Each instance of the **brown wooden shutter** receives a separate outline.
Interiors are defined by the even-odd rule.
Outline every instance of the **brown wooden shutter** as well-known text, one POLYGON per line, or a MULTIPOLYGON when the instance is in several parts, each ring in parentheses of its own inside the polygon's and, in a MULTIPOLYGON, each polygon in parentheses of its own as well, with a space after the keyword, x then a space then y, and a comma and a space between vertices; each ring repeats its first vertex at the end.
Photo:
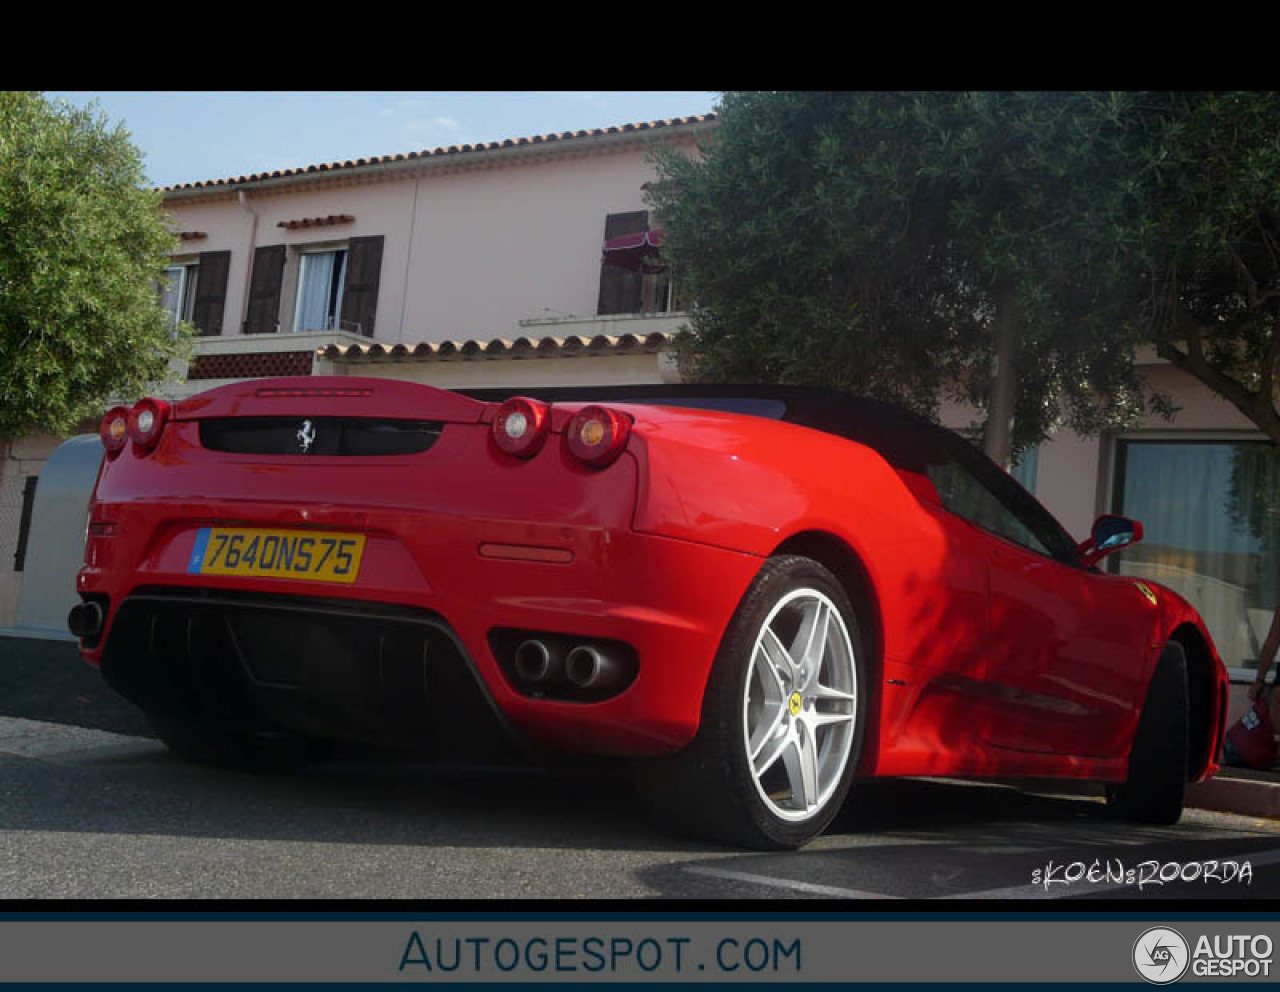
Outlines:
POLYGON ((222 333, 225 298, 231 251, 200 252, 196 288, 196 295, 193 302, 192 321, 203 335, 218 335, 222 333))
MULTIPOLYGON (((639 312, 642 307, 643 277, 641 273, 602 264, 597 314, 601 315, 639 312)), ((644 210, 608 215, 606 219, 604 241, 627 234, 641 233, 649 229, 648 212, 644 210)))
POLYGON ((384 236, 350 238, 339 329, 369 336, 373 335, 376 312, 384 240, 384 236))
POLYGON ((259 246, 255 252, 249 293, 248 308, 243 330, 245 334, 276 332, 279 328, 279 315, 283 272, 285 261, 285 245, 259 246))

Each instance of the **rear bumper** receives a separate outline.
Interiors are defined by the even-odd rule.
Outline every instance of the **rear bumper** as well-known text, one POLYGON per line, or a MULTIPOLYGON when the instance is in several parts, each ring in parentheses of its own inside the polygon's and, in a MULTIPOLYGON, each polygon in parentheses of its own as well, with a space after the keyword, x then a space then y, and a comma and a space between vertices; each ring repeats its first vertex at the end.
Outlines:
POLYGON ((449 625, 429 611, 332 600, 200 589, 141 588, 124 600, 115 614, 114 630, 100 656, 101 671, 112 688, 143 709, 259 731, 285 729, 307 736, 349 740, 479 758, 501 758, 528 748, 525 739, 504 719, 449 625))
POLYGON ((696 732, 707 676, 726 624, 760 565, 760 558, 679 540, 638 534, 628 527, 554 523, 323 505, 300 509, 295 503, 199 500, 95 502, 91 519, 113 521, 114 537, 91 537, 77 591, 106 604, 106 626, 97 644, 81 643, 82 654, 127 696, 144 705, 162 705, 167 667, 206 664, 211 650, 244 678, 242 686, 258 710, 284 725, 315 734, 397 743, 424 742, 465 715, 459 734, 514 738, 576 753, 643 755, 671 751, 686 745, 696 732), (188 567, 198 528, 216 524, 349 530, 369 537, 358 581, 350 586, 292 580, 190 574, 188 567), (496 628, 517 628, 622 641, 634 648, 640 663, 635 681, 615 697, 592 703, 533 698, 515 687, 494 654, 489 635, 496 628), (568 550, 570 561, 532 561, 491 555, 491 545, 568 550))

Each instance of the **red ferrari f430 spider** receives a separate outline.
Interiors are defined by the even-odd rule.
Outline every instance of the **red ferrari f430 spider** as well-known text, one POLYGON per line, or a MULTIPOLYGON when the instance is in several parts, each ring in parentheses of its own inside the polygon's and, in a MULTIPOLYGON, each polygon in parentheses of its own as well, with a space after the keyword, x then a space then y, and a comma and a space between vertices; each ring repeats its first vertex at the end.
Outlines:
POLYGON ((111 410, 100 425, 105 455, 90 506, 86 555, 69 624, 85 656, 118 692, 141 707, 170 748, 196 760, 240 760, 339 739, 482 758, 509 751, 624 757, 660 818, 701 835, 762 848, 800 846, 826 828, 859 780, 878 776, 1055 777, 1105 782, 1110 803, 1122 816, 1166 824, 1180 817, 1187 782, 1213 775, 1223 733, 1227 675, 1199 615, 1170 589, 1098 569, 1102 557, 1140 539, 1139 523, 1105 515, 1079 544, 1028 492, 960 436, 886 404, 826 391, 784 387, 672 386, 549 389, 528 397, 484 390, 466 395, 390 379, 302 377, 238 382, 171 404, 151 399, 111 410))

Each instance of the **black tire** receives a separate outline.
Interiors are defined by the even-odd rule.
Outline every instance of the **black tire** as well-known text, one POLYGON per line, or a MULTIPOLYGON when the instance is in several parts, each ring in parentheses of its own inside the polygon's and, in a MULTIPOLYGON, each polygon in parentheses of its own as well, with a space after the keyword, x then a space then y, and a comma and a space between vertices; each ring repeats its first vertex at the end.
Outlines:
POLYGON ((248 771, 279 771, 293 768, 321 756, 325 750, 325 743, 287 735, 275 736, 255 733, 247 730, 222 726, 191 717, 149 712, 146 719, 164 744, 176 755, 194 764, 248 771))
MULTIPOLYGON (((798 848, 821 833, 839 811, 849 792, 861 751, 868 691, 863 645, 856 614, 837 578, 821 564, 798 555, 769 558, 753 581, 728 626, 715 659, 703 701, 700 726, 693 743, 676 754, 637 763, 633 768, 638 785, 656 819, 691 836, 766 850, 798 848), (812 812, 796 811, 789 820, 764 794, 763 786, 758 787, 748 755, 746 700, 752 652, 767 618, 791 594, 805 595, 800 590, 818 591, 837 609, 852 648, 853 701, 838 703, 852 712, 852 729, 840 741, 851 740, 843 769, 837 777, 838 758, 830 767, 826 796, 812 812)), ((822 755, 836 748, 826 742, 813 753, 822 755)), ((799 704, 804 709, 816 707, 817 699, 799 704)))
POLYGON ((1189 730, 1188 676, 1185 653, 1181 645, 1171 642, 1165 648, 1158 662, 1143 705, 1130 754, 1127 781, 1107 786, 1107 801, 1114 813, 1124 819, 1150 824, 1169 825, 1178 822, 1182 813, 1188 776, 1189 730))

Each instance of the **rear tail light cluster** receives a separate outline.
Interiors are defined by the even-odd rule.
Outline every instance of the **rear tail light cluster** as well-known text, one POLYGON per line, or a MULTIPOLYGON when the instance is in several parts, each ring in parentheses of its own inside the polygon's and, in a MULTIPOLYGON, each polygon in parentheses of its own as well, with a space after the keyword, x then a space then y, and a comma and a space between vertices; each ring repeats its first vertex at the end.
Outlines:
POLYGON ((609 408, 598 406, 587 406, 572 417, 566 429, 566 436, 569 449, 574 456, 590 465, 602 467, 614 461, 625 447, 629 436, 630 422, 626 416, 609 408))
MULTIPOLYGON (((587 465, 602 468, 614 462, 625 448, 629 437, 631 421, 625 414, 605 407, 593 405, 585 407, 571 417, 565 429, 567 446, 573 456, 587 465)), ((504 452, 522 458, 530 458, 540 451, 551 431, 551 408, 540 401, 523 397, 506 400, 496 412, 492 424, 492 434, 495 444, 504 452)))
POLYGON ((493 437, 498 447, 506 453, 523 458, 532 457, 541 449, 550 431, 551 419, 549 405, 536 400, 516 396, 502 404, 493 421, 493 437))
POLYGON ((122 450, 128 440, 128 421, 130 412, 127 407, 117 406, 108 411, 101 422, 99 431, 101 441, 108 452, 114 454, 122 450))
POLYGON ((103 444, 110 455, 117 455, 129 441, 133 441, 139 453, 144 453, 153 449, 158 442, 169 416, 170 406, 162 399, 143 398, 131 408, 117 406, 108 411, 101 422, 99 433, 103 444))

